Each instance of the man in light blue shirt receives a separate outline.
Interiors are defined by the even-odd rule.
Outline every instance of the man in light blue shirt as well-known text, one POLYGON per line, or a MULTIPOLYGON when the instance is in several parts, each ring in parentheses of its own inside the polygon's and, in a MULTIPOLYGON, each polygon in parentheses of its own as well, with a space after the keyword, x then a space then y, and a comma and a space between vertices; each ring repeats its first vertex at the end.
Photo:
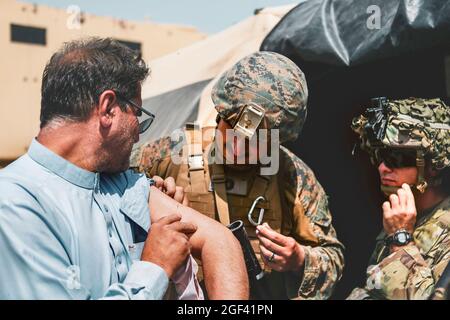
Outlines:
POLYGON ((210 298, 225 299, 244 299, 248 297, 248 285, 242 253, 239 244, 229 230, 214 221, 182 205, 183 193, 170 181, 166 181, 167 192, 173 199, 149 184, 146 177, 127 170, 132 146, 150 125, 154 115, 141 107, 141 85, 148 73, 148 69, 137 53, 109 39, 92 39, 70 42, 52 56, 45 69, 42 83, 41 128, 37 138, 33 140, 27 153, 0 172, 0 299, 161 299, 168 288, 169 278, 175 282, 184 264, 189 263, 191 253, 203 260, 206 287, 210 298), (148 118, 139 123, 137 117, 144 112, 148 118))

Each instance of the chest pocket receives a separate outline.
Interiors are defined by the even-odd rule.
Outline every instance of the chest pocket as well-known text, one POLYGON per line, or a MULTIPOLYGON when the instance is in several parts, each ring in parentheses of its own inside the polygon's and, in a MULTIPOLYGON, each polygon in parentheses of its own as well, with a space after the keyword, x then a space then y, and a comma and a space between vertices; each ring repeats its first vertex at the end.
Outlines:
POLYGON ((187 195, 189 202, 189 206, 192 208, 213 219, 215 219, 215 209, 214 194, 211 192, 206 193, 202 193, 188 192, 187 195))
POLYGON ((441 253, 440 246, 441 242, 445 239, 445 235, 449 232, 450 220, 450 212, 445 210, 441 210, 436 213, 433 218, 423 225, 417 228, 414 234, 415 241, 419 248, 420 248, 421 254, 428 258, 434 259, 441 253))
POLYGON ((128 250, 132 261, 140 261, 145 242, 147 238, 148 233, 142 228, 134 222, 130 220, 131 230, 132 228, 133 243, 129 244, 128 246, 128 250))

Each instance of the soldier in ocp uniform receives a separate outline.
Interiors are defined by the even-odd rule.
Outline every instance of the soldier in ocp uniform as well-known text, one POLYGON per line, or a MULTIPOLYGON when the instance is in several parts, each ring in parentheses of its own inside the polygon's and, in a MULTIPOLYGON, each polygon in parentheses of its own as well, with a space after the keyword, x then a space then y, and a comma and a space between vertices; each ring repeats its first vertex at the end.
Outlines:
POLYGON ((389 199, 382 204, 383 224, 384 229, 376 239, 376 246, 369 263, 367 271, 367 282, 364 288, 354 289, 348 299, 427 299, 433 292, 436 284, 450 260, 450 208, 449 185, 450 147, 450 109, 441 99, 424 99, 414 98, 390 101, 385 98, 376 98, 363 116, 353 119, 352 128, 360 136, 361 148, 369 153, 372 163, 378 167, 381 181, 381 190, 389 199))
POLYGON ((163 138, 156 142, 145 145, 135 152, 135 165, 150 176, 173 177, 178 185, 184 187, 191 207, 227 225, 236 220, 243 220, 254 250, 265 268, 269 296, 275 299, 297 298, 304 299, 326 299, 330 296, 336 283, 340 278, 344 264, 343 245, 338 241, 328 206, 327 195, 310 168, 299 158, 280 144, 276 145, 280 170, 269 175, 261 174, 261 161, 251 164, 248 158, 256 155, 264 142, 270 149, 272 135, 264 140, 259 129, 279 130, 278 138, 281 144, 296 140, 306 118, 307 88, 305 77, 301 70, 288 58, 272 52, 258 52, 244 58, 222 75, 212 90, 212 98, 218 114, 216 131, 187 126, 185 146, 181 156, 186 160, 181 164, 175 164, 170 154, 173 147, 169 138, 163 138), (237 145, 230 149, 225 137, 228 130, 247 138, 246 147, 237 145), (233 163, 219 164, 211 159, 231 159, 233 163), (236 163, 238 155, 244 155, 245 164, 236 163), (259 146, 251 147, 250 139, 258 139, 259 146), (224 138, 218 143, 217 134, 224 138))

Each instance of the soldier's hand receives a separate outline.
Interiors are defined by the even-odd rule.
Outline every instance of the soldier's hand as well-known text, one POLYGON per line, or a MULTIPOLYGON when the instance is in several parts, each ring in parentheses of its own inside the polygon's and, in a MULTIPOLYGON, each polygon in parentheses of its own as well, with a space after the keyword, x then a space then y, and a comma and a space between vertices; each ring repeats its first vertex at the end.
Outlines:
POLYGON ((158 176, 153 176, 152 178, 155 182, 155 187, 159 188, 158 189, 166 194, 171 197, 178 202, 181 203, 186 206, 189 206, 189 202, 185 193, 183 187, 177 186, 173 177, 169 177, 165 179, 165 180, 158 176))
POLYGON ((189 237, 198 229, 194 224, 181 222, 181 215, 177 214, 172 214, 162 218, 153 223, 145 243, 141 258, 142 261, 146 261, 154 263, 160 266, 167 274, 170 279, 173 276, 178 268, 183 264, 190 253, 189 237))
POLYGON ((264 263, 272 269, 280 272, 291 271, 296 271, 300 270, 304 263, 304 249, 294 238, 285 236, 275 231, 266 223, 262 225, 257 226, 257 234, 264 263))
POLYGON ((387 235, 391 235, 400 229, 404 229, 412 234, 415 226, 417 213, 413 194, 408 184, 403 184, 401 188, 397 192, 397 194, 390 195, 389 200, 384 202, 382 206, 383 212, 383 223, 384 229, 387 235))

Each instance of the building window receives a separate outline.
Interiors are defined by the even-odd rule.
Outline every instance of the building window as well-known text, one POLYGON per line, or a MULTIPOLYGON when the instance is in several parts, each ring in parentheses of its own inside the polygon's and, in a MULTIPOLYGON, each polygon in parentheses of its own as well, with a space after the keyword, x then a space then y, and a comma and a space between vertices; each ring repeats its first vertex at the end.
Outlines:
POLYGON ((28 26, 19 25, 15 24, 10 24, 11 36, 11 42, 16 42, 41 45, 46 45, 46 29, 28 26))
POLYGON ((141 43, 137 42, 128 41, 116 39, 114 39, 118 42, 128 47, 133 50, 138 51, 141 55, 141 43))

